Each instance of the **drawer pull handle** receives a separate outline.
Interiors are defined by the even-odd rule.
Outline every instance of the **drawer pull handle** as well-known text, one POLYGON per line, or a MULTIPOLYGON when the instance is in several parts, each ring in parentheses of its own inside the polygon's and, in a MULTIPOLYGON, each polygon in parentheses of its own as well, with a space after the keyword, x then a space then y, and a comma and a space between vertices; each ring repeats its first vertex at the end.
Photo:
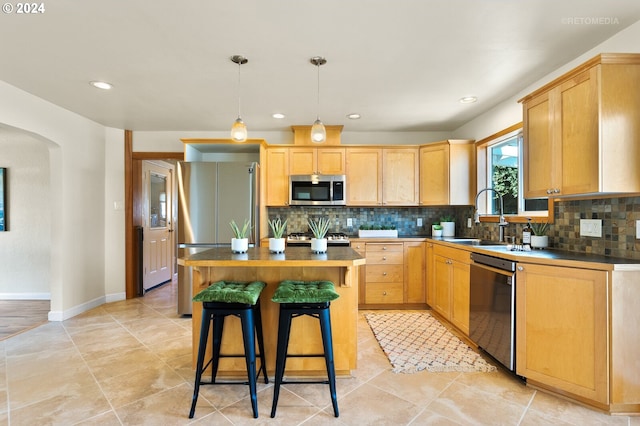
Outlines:
POLYGON ((383 276, 386 276, 387 274, 387 272, 383 272, 383 276))
POLYGON ((387 293, 385 290, 383 293, 383 296, 386 296, 387 294, 387 293))
POLYGON ((386 261, 387 260, 386 256, 383 256, 382 260, 386 261))
POLYGON ((387 247, 385 246, 383 246, 383 250, 387 250, 387 247))

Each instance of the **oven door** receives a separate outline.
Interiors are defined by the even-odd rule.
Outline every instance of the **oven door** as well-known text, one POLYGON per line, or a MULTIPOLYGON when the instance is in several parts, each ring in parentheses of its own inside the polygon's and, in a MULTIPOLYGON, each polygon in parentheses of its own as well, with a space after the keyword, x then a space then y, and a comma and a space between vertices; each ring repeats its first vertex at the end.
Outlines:
POLYGON ((486 352, 510 370, 515 372, 515 273, 479 263, 472 263, 470 271, 470 314, 469 321, 470 339, 486 352))

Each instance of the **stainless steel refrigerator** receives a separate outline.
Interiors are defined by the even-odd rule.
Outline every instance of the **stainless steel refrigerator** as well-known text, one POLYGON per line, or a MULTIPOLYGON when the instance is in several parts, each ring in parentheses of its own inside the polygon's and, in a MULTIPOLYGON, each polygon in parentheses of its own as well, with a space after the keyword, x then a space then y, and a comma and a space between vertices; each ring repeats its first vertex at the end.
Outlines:
MULTIPOLYGON (((229 223, 234 219, 240 226, 248 219, 252 226, 249 238, 250 245, 255 245, 259 235, 259 163, 237 162, 178 162, 178 245, 177 252, 179 257, 196 253, 218 246, 230 246, 233 235, 229 223)), ((192 277, 191 268, 178 266, 178 315, 188 315, 192 313, 192 277)))

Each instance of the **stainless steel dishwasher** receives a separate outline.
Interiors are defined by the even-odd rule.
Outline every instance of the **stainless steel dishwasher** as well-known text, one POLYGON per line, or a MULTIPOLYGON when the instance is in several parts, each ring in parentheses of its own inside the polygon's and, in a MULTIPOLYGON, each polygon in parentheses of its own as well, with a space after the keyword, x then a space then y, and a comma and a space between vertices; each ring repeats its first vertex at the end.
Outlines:
POLYGON ((472 262, 470 270, 470 315, 469 319, 470 337, 478 346, 514 373, 515 371, 515 278, 516 262, 476 253, 471 253, 472 262))

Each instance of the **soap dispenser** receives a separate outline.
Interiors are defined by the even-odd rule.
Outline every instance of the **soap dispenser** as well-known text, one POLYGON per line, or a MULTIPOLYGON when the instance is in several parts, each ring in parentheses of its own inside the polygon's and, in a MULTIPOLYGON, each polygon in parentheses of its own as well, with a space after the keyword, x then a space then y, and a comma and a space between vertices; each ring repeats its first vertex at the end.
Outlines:
POLYGON ((531 223, 531 218, 527 218, 527 223, 524 227, 522 233, 522 241, 523 249, 529 249, 531 246, 531 239, 532 229, 530 225, 531 223))

